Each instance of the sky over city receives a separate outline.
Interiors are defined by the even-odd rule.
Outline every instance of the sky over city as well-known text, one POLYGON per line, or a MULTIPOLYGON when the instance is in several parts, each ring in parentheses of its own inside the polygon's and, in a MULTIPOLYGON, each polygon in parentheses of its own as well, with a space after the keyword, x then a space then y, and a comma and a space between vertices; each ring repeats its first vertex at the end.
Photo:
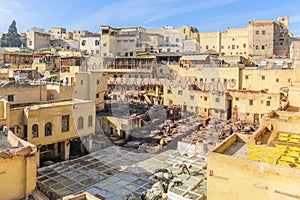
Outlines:
POLYGON ((186 25, 196 26, 200 32, 206 32, 215 31, 219 28, 224 32, 228 27, 235 28, 247 27, 248 21, 269 19, 276 20, 278 16, 289 16, 290 22, 290 31, 296 36, 300 36, 300 0, 289 0, 285 1, 279 0, 191 0, 113 0, 110 1, 106 0, 41 0, 0 0, 0 32, 6 33, 9 26, 12 20, 16 20, 17 26, 19 32, 24 32, 34 27, 42 28, 48 30, 52 27, 63 27, 70 31, 84 29, 93 32, 99 32, 101 25, 109 25, 115 27, 139 26, 151 29, 159 28, 166 25, 170 26, 179 27, 186 25))

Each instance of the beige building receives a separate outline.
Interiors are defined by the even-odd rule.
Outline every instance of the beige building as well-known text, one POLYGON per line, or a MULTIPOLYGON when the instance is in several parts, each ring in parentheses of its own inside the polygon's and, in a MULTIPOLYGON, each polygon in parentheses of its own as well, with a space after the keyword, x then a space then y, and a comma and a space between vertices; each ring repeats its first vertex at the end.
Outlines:
POLYGON ((36 28, 32 28, 31 31, 25 33, 26 35, 26 44, 27 48, 34 50, 37 50, 42 48, 46 48, 50 47, 50 33, 46 32, 44 29, 36 28))
POLYGON ((69 39, 68 36, 68 35, 65 28, 58 27, 55 27, 51 28, 50 32, 51 36, 51 39, 69 39))
POLYGON ((108 26, 101 26, 101 55, 104 57, 136 57, 138 53, 143 53, 148 51, 149 47, 148 43, 149 43, 150 38, 147 33, 145 28, 139 27, 116 28, 108 26))
POLYGON ((88 32, 90 31, 84 30, 74 30, 72 36, 73 34, 73 38, 71 39, 76 40, 80 40, 82 36, 83 37, 86 37, 92 34, 93 33, 88 32))
POLYGON ((28 198, 33 192, 36 186, 36 169, 37 149, 34 145, 19 138, 10 131, 7 127, 3 127, 3 131, 0 132, 0 138, 1 142, 0 149, 0 175, 2 183, 0 187, 0 193, 1 199, 15 199, 28 198))
POLYGON ((219 30, 216 32, 210 32, 206 33, 200 32, 200 52, 204 52, 209 50, 213 50, 221 55, 226 56, 231 56, 236 55, 242 56, 246 58, 251 57, 253 62, 258 63, 263 59, 275 57, 280 58, 289 58, 289 53, 290 39, 291 35, 288 30, 288 25, 289 21, 288 17, 284 16, 282 17, 278 17, 277 21, 271 20, 267 20, 249 21, 247 28, 228 28, 224 33, 219 30))
POLYGON ((46 101, 47 99, 47 88, 45 84, 6 84, 0 88, 1 97, 5 99, 10 102, 11 105, 18 104, 24 104, 28 103, 46 101))
POLYGON ((87 72, 80 72, 76 73, 75 77, 76 79, 76 83, 74 87, 73 98, 88 100, 92 101, 95 103, 96 109, 97 111, 105 109, 104 108, 104 94, 107 90, 107 86, 108 82, 107 81, 107 77, 103 75, 103 72, 95 71, 91 71, 87 72))
POLYGON ((92 136, 95 131, 95 108, 94 103, 90 101, 73 99, 73 100, 49 102, 50 103, 37 104, 25 107, 20 107, 11 110, 11 116, 14 116, 11 126, 22 123, 24 130, 23 138, 27 138, 27 141, 37 146, 39 150, 38 166, 42 165, 45 161, 57 159, 64 160, 68 160, 70 156, 70 153, 74 147, 72 140, 80 138, 87 151, 92 149, 92 136))
POLYGON ((33 63, 33 57, 31 53, 10 52, 9 52, 3 52, 5 53, 0 53, 0 64, 1 66, 4 65, 4 68, 20 69, 21 68, 31 68, 31 64, 33 63))
MULTIPOLYGON (((155 34, 162 35, 164 39, 164 42, 159 41, 151 43, 153 44, 157 43, 158 46, 153 46, 153 50, 157 48, 159 52, 175 52, 179 53, 185 52, 194 53, 198 53, 200 52, 200 48, 199 44, 200 40, 197 28, 189 26, 184 26, 180 28, 175 28, 172 26, 165 26, 161 28, 153 30, 147 30, 147 33, 151 34, 155 34)), ((154 40, 159 38, 151 38, 154 39, 154 40)))

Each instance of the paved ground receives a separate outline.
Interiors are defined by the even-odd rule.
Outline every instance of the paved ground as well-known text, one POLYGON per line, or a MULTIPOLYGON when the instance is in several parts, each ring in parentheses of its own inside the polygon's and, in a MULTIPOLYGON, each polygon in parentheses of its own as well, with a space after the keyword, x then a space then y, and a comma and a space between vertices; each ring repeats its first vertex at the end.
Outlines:
POLYGON ((172 165, 184 162, 192 166, 190 169, 192 177, 188 178, 185 174, 178 176, 178 178, 183 180, 184 185, 173 190, 176 193, 190 195, 194 193, 205 193, 205 181, 206 172, 202 170, 205 165, 205 160, 195 157, 191 157, 181 156, 177 150, 168 150, 157 155, 145 153, 135 153, 128 151, 124 148, 112 146, 98 151, 91 154, 77 159, 64 162, 38 169, 38 174, 37 181, 39 190, 41 191, 51 199, 56 199, 60 197, 81 192, 86 191, 98 197, 112 200, 119 199, 124 199, 131 194, 140 194, 151 188, 151 185, 148 181, 154 170, 160 168, 168 168, 177 171, 172 165))

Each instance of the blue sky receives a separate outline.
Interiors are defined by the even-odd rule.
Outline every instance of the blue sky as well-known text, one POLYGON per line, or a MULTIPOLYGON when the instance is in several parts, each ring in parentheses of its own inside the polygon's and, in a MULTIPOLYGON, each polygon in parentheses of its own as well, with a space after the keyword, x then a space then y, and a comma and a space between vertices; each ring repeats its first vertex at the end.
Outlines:
POLYGON ((276 20, 277 16, 287 15, 290 19, 290 31, 296 36, 300 35, 300 0, 232 0, 164 0, 97 0, 93 1, 89 0, 0 0, 0 32, 6 32, 12 20, 16 19, 18 31, 23 32, 34 26, 48 30, 52 27, 65 27, 69 31, 80 29, 85 29, 94 32, 100 32, 100 25, 110 25, 115 27, 138 26, 153 29, 168 25, 179 27, 186 25, 196 26, 200 32, 216 31, 219 27, 223 32, 228 27, 246 27, 249 20, 254 20, 269 19, 276 20))

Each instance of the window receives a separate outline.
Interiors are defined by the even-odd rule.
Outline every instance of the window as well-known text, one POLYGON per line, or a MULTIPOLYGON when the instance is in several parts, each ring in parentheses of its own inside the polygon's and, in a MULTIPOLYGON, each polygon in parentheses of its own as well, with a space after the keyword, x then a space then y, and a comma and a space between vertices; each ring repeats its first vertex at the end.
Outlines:
POLYGON ((243 48, 246 48, 246 44, 243 44, 243 48))
POLYGON ((95 46, 99 46, 100 42, 99 40, 95 40, 95 46))
POLYGON ((178 90, 178 95, 182 95, 182 90, 178 90))
POLYGON ((108 45, 105 43, 103 43, 103 47, 106 47, 108 45))
POLYGON ((51 136, 52 134, 52 124, 49 122, 45 124, 45 136, 51 136))
POLYGON ((245 79, 249 79, 249 76, 247 75, 246 74, 245 79))
POLYGON ((259 46, 257 44, 255 48, 257 50, 259 50, 259 46))
POLYGON ((215 102, 218 103, 220 102, 220 98, 215 98, 215 102))
POLYGON ((166 37, 166 42, 169 42, 169 37, 166 37))
POLYGON ((160 73, 163 73, 163 69, 160 69, 160 73))
POLYGON ((14 100, 14 95, 8 95, 8 98, 7 98, 9 102, 13 102, 14 100))
POLYGON ((262 80, 265 80, 265 76, 262 76, 262 80))
POLYGON ((130 56, 133 56, 133 52, 130 52, 130 56))
POLYGON ((96 96, 96 98, 99 98, 99 93, 97 93, 96 96))
POLYGON ((239 49, 239 45, 237 45, 236 48, 239 49))
POLYGON ((86 40, 82 40, 82 41, 81 45, 84 46, 86 45, 86 40))
POLYGON ((239 101, 239 98, 237 97, 235 97, 235 101, 239 101))
POLYGON ((262 30, 262 35, 265 35, 266 32, 264 31, 266 30, 262 30))
POLYGON ((34 138, 38 137, 38 125, 36 124, 35 123, 32 127, 32 138, 34 138))
POLYGON ((279 81, 278 77, 276 80, 277 84, 279 81))
POLYGON ((100 80, 97 80, 96 83, 98 86, 100 84, 100 80))
POLYGON ((253 106, 251 105, 253 105, 253 100, 251 98, 249 101, 249 105, 253 106))
POLYGON ((172 90, 170 89, 168 89, 167 92, 167 94, 172 94, 172 90))
POLYGON ((93 116, 91 114, 88 118, 88 127, 92 127, 93 125, 93 116))
POLYGON ((230 49, 230 46, 228 46, 228 49, 230 49))
POLYGON ((171 52, 171 49, 169 48, 168 47, 167 52, 171 52))
POLYGON ((117 52, 117 56, 121 56, 121 52, 117 52))
POLYGON ((192 94, 190 97, 190 100, 194 100, 194 96, 192 94))
POLYGON ((81 85, 83 85, 83 80, 80 81, 81 85))
POLYGON ((235 45, 232 45, 232 49, 235 49, 235 45))
POLYGON ((207 46, 206 44, 206 50, 210 49, 209 48, 208 44, 207 46))
POLYGON ((207 97, 204 97, 204 101, 207 101, 207 97))
POLYGON ((126 52, 125 55, 125 57, 128 57, 128 52, 126 52))
POLYGON ((68 132, 69 130, 69 115, 63 115, 62 118, 62 132, 68 132))
POLYGON ((257 36, 258 34, 259 36, 259 31, 258 30, 255 32, 257 36))
POLYGON ((264 50, 265 49, 265 45, 262 45, 261 49, 264 50))
POLYGON ((221 49, 224 49, 224 46, 221 46, 221 49))
POLYGON ((176 42, 179 42, 179 38, 176 38, 176 42))
POLYGON ((169 69, 169 73, 173 73, 173 72, 172 68, 170 71, 169 69))
POLYGON ((83 129, 83 125, 84 121, 83 117, 79 117, 78 120, 78 125, 77 126, 78 130, 81 129, 83 129))
POLYGON ((270 101, 266 101, 266 106, 270 106, 270 101))

